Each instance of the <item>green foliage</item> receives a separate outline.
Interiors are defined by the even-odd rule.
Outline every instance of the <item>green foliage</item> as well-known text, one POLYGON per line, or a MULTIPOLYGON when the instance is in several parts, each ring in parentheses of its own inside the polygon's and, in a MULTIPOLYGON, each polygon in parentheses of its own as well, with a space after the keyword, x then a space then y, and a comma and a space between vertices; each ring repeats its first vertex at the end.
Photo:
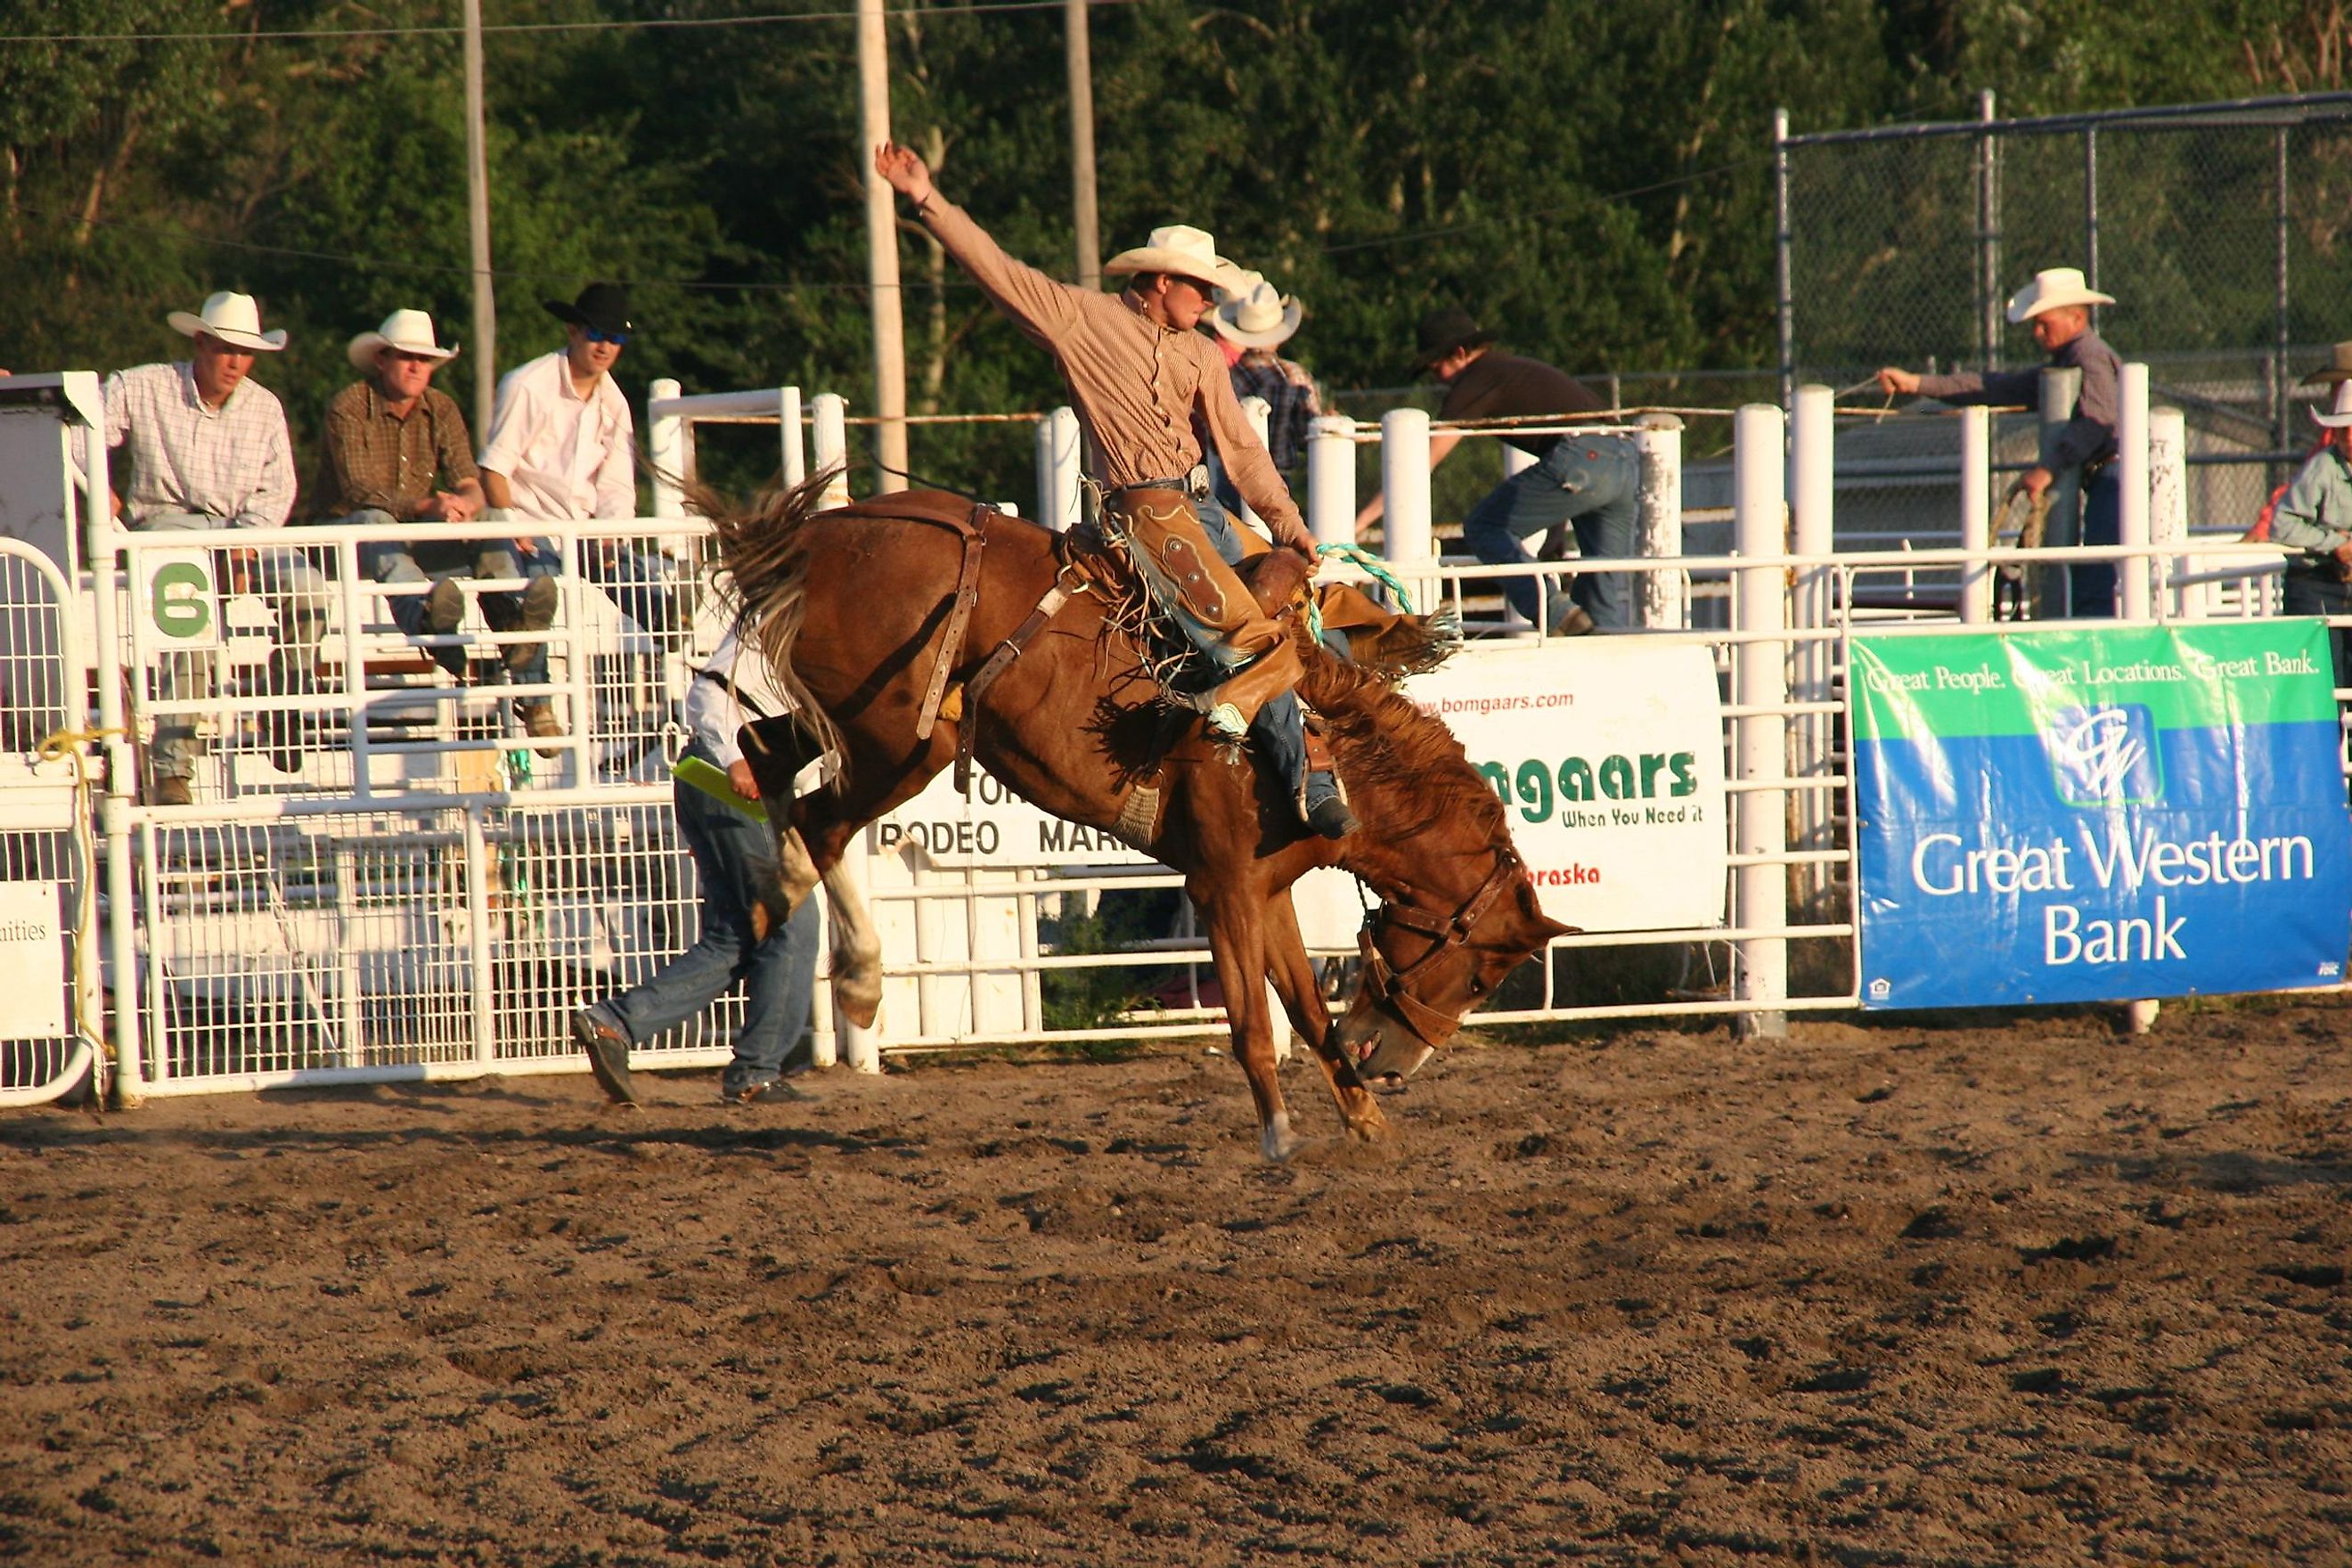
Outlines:
MULTIPOLYGON (((1195 221, 1309 306, 1296 352, 1331 386, 1398 386, 1418 315, 1461 302, 1522 349, 1580 372, 1768 363, 1772 350, 1769 112, 1786 104, 1801 131, 1967 111, 1978 85, 1995 87, 2008 113, 2236 95, 2309 77, 2315 0, 2223 0, 2205 7, 2092 0, 1140 0, 1092 13, 1099 202, 1107 253, 1163 222, 1195 221)), ((223 286, 253 290, 295 345, 264 369, 310 447, 327 398, 351 376, 341 346, 398 305, 430 309, 454 337, 471 335, 460 48, 448 29, 454 0, 18 0, 0 11, 0 32, 107 34, 110 41, 0 46, 0 364, 107 369, 183 351, 161 318, 223 286), (343 37, 272 40, 260 34, 343 29, 343 37), (195 40, 127 42, 121 34, 202 33, 195 40)), ((854 33, 846 20, 492 33, 487 48, 501 370, 555 341, 539 305, 596 276, 631 280, 646 326, 618 371, 633 401, 657 374, 702 389, 794 383, 872 406, 854 33)), ((941 3, 890 17, 895 128, 1012 252, 1065 277, 1073 268, 1061 15, 941 3)), ((901 226, 910 400, 919 412, 1040 409, 1059 396, 1054 371, 910 226, 901 226)), ((1000 426, 916 434, 915 469, 1005 499, 1029 500, 1029 433, 1000 426)), ((491 25, 735 18, 761 10, 739 0, 487 0, 491 25)), ((2228 218, 2179 198, 2162 219, 2193 231, 2228 218)))

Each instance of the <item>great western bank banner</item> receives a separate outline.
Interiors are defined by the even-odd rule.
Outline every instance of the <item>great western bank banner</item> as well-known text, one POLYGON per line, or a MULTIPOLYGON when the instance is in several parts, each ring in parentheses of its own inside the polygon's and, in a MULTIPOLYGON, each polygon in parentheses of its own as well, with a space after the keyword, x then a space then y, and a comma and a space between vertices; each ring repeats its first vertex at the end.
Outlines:
POLYGON ((1586 637, 1535 649, 1464 655, 1406 683, 1403 694, 1450 726, 1504 804, 1516 847, 1528 867, 1548 915, 1591 932, 1719 926, 1725 919, 1727 850, 1721 706, 1711 652, 1703 646, 1654 646, 1634 638, 1586 637))
POLYGON ((2325 626, 2317 620, 2284 619, 2185 627, 1855 637, 1851 655, 1862 907, 1861 959, 1865 1005, 1916 1007, 2107 1000, 2282 988, 2337 981, 2352 935, 2352 842, 2325 626))

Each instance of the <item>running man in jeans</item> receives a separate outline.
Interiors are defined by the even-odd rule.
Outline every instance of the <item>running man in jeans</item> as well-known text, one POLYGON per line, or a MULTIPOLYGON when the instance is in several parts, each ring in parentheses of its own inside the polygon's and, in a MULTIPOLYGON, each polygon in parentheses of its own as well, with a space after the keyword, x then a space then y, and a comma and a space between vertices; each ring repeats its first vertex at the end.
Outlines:
MULTIPOLYGON (((677 822, 696 866, 701 887, 699 939, 644 984, 573 1014, 571 1031, 609 1098, 616 1103, 638 1104, 630 1072, 629 1051, 664 1031, 696 1016, 740 980, 747 986, 747 1008, 721 1082, 721 1100, 740 1105, 792 1097, 785 1080, 811 1064, 802 1042, 811 1014, 819 929, 816 900, 804 900, 777 940, 762 941, 753 916, 761 886, 772 886, 778 878, 770 830, 760 821, 680 779, 673 784, 677 822)), ((683 711, 691 734, 686 752, 725 771, 737 794, 756 800, 759 788, 735 739, 743 724, 786 710, 760 658, 739 660, 740 638, 731 628, 690 686, 683 711)))

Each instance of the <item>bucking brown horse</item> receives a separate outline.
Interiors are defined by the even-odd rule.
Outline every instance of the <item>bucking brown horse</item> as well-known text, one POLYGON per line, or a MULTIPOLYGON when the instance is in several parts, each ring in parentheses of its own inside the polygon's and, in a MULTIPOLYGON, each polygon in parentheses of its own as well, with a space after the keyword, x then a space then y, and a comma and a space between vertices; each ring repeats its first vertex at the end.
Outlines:
POLYGON ((819 511, 820 479, 733 511, 702 500, 714 523, 740 616, 796 711, 753 725, 745 742, 779 844, 781 915, 823 879, 835 904, 836 1005, 856 1023, 871 1024, 881 996, 879 939, 838 864, 849 838, 957 761, 959 745, 1013 791, 1050 813, 1119 837, 1183 874, 1208 934, 1234 1046, 1257 1106, 1265 1156, 1282 1161, 1298 1149, 1278 1084, 1263 975, 1316 1054, 1349 1133, 1371 1141, 1387 1124, 1368 1086, 1416 1069, 1511 970, 1567 929, 1544 917, 1496 796, 1447 730, 1395 693, 1379 672, 1336 658, 1295 626, 1306 673, 1298 690, 1320 721, 1360 829, 1336 843, 1305 832, 1294 805, 1240 749, 1213 741, 1198 717, 1163 701, 1116 578, 1053 531, 938 492, 905 492, 819 511), (1365 983, 1336 1026, 1327 1011, 1287 890, 1306 870, 1338 864, 1382 899, 1360 937, 1365 983), (825 786, 794 801, 792 780, 821 754, 835 760, 825 786))

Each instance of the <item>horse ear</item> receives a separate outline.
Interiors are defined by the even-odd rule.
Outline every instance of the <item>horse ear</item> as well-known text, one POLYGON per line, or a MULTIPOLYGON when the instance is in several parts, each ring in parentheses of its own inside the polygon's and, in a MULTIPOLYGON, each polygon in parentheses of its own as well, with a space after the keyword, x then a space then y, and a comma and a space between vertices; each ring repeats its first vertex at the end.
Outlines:
POLYGON ((1561 937, 1581 933, 1582 929, 1554 921, 1548 917, 1538 916, 1539 923, 1543 932, 1542 941, 1546 943, 1561 937))

